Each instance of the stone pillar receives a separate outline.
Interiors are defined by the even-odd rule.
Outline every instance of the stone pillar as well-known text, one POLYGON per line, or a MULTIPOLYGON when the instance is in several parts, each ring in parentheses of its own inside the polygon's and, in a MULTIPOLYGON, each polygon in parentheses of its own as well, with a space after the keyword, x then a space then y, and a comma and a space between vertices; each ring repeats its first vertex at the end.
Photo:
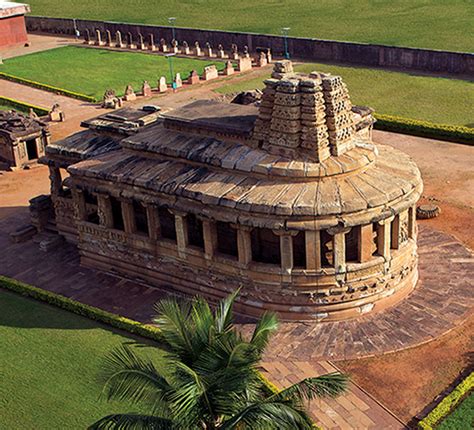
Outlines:
POLYGON ((215 222, 207 219, 202 219, 204 241, 205 257, 208 260, 212 260, 216 254, 218 246, 217 237, 217 231, 215 222))
POLYGON ((112 209, 112 205, 110 200, 110 196, 103 194, 97 194, 98 212, 99 219, 100 225, 106 228, 114 228, 114 222, 112 209))
POLYGON ((62 180, 60 170, 59 168, 55 166, 49 165, 49 170, 50 188, 51 194, 52 196, 56 196, 60 195, 62 187, 62 180))
POLYGON ((71 190, 72 194, 75 213, 74 216, 77 221, 87 221, 87 214, 85 198, 83 190, 73 187, 71 190))
POLYGON ((400 245, 400 216, 396 215, 391 223, 391 249, 399 249, 400 245))
POLYGON ((377 253, 385 258, 385 260, 389 260, 390 256, 390 224, 394 217, 391 217, 386 219, 379 221, 377 225, 377 253))
POLYGON ((359 230, 358 247, 358 261, 361 263, 366 262, 372 259, 373 254, 375 245, 374 241, 372 224, 367 224, 369 225, 364 225, 360 226, 359 230))
POLYGON ((295 231, 277 230, 273 230, 273 233, 280 237, 280 247, 281 267, 282 271, 286 274, 291 274, 294 265, 293 250, 293 236, 299 232, 295 231))
POLYGON ((237 230, 237 237, 238 255, 239 263, 245 267, 252 261, 251 233, 252 228, 247 226, 239 225, 234 225, 237 230))
POLYGON ((327 230, 328 233, 333 236, 333 260, 334 266, 336 273, 344 273, 346 270, 346 261, 345 238, 345 234, 349 232, 352 228, 342 227, 334 227, 327 230))
POLYGON ((181 212, 171 211, 175 217, 175 224, 177 243, 178 249, 178 253, 181 258, 186 258, 186 249, 188 245, 188 231, 186 219, 186 214, 181 212))
POLYGON ((408 237, 412 239, 416 239, 416 205, 411 207, 408 210, 408 237))
POLYGON ((132 201, 128 200, 122 200, 121 204, 122 214, 124 225, 124 229, 126 233, 133 234, 137 232, 134 210, 132 201))
POLYGON ((321 269, 321 252, 320 235, 320 231, 316 230, 309 230, 305 232, 305 240, 306 262, 306 270, 317 270, 321 269))
POLYGON ((151 239, 156 240, 160 237, 160 224, 158 211, 157 207, 151 204, 145 205, 146 209, 147 220, 148 226, 148 234, 151 239))

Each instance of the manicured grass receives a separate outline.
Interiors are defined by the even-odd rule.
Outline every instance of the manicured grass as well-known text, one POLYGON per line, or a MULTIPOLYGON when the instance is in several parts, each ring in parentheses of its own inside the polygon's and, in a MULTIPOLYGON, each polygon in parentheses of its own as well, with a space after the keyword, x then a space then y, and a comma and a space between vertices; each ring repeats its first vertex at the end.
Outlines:
MULTIPOLYGON (((348 86, 353 104, 372 106, 378 113, 434 122, 434 123, 474 127, 474 113, 472 107, 474 96, 474 83, 469 81, 426 76, 420 76, 397 72, 393 72, 375 69, 348 67, 323 64, 310 63, 295 66, 296 71, 308 73, 315 70, 334 74, 341 75, 348 86)), ((258 77, 247 80, 231 81, 216 90, 221 93, 230 93, 257 88, 263 88, 263 77, 258 77)))
MULTIPOLYGON (((152 88, 156 88, 158 79, 164 75, 170 82, 170 70, 168 61, 164 56, 139 53, 122 52, 71 46, 67 46, 50 50, 5 60, 4 65, 0 65, 0 71, 23 78, 94 97, 100 99, 108 88, 115 89, 118 95, 122 95, 127 84, 131 84, 136 93, 140 91, 143 80, 148 80, 152 88)), ((202 74, 204 67, 212 63, 208 61, 174 57, 173 62, 173 73, 181 73, 181 78, 186 79, 193 68, 202 74)), ((223 62, 214 62, 220 70, 225 66, 223 62)))
POLYGON ((439 424, 436 426, 436 430, 471 430, 474 426, 474 393, 471 392, 456 408, 452 413, 439 424))
MULTIPOLYGON (((125 342, 134 342, 136 338, 71 313, 0 289, 0 429, 84 429, 99 418, 110 413, 130 411, 134 408, 119 402, 107 403, 104 398, 99 398, 102 388, 96 379, 102 359, 111 349, 125 342)), ((155 348, 145 348, 140 351, 145 354, 161 352, 155 348)))
POLYGON ((33 14, 38 15, 168 25, 167 17, 177 17, 176 26, 278 34, 282 27, 291 27, 290 35, 393 45, 464 51, 471 52, 474 45, 474 33, 472 29, 472 19, 474 12, 474 2, 467 0, 393 0, 389 1, 359 0, 320 0, 316 1, 302 0, 242 0, 233 2, 218 0, 123 0, 119 2, 112 0, 86 0, 80 1, 62 0, 59 8, 57 0, 29 0, 33 14))
POLYGON ((16 107, 13 107, 13 106, 6 103, 0 103, 0 110, 2 111, 6 111, 15 110, 19 112, 28 113, 28 110, 26 109, 20 109, 16 107))

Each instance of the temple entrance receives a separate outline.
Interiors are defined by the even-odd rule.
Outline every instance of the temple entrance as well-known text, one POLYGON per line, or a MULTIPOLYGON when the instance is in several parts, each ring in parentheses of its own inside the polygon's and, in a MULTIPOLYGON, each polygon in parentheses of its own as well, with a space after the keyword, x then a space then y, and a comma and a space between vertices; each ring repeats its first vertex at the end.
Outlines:
POLYGON ((28 160, 30 161, 38 159, 38 152, 36 143, 36 139, 30 139, 25 142, 27 152, 28 160))

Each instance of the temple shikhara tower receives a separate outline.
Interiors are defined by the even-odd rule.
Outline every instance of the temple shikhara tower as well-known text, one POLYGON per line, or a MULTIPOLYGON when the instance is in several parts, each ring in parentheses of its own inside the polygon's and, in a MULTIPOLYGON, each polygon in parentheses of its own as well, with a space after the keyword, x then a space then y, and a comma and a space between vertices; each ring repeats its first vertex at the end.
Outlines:
POLYGON ((41 214, 34 214, 39 228, 54 228, 79 248, 82 264, 102 270, 113 271, 158 286, 166 285, 189 295, 200 294, 215 300, 240 287, 239 311, 252 317, 268 310, 277 311, 282 319, 327 321, 355 317, 393 304, 407 295, 417 283, 416 204, 423 189, 419 169, 408 156, 388 146, 373 143, 371 109, 352 106, 347 88, 340 77, 317 73, 306 75, 294 73, 290 61, 276 62, 271 79, 266 80, 261 106, 245 106, 202 100, 162 114, 130 109, 118 110, 85 123, 86 130, 48 146, 42 161, 50 166, 51 200, 56 215, 53 223, 41 224, 41 214))

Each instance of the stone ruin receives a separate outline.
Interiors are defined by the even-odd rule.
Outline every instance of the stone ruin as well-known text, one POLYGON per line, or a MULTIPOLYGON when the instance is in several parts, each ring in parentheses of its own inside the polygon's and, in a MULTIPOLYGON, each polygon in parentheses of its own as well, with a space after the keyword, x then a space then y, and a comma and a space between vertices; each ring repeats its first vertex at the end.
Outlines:
POLYGON ((346 87, 339 77, 317 73, 306 75, 293 72, 291 62, 276 62, 272 78, 267 80, 260 107, 202 100, 150 117, 146 112, 129 109, 102 116, 84 123, 89 129, 48 146, 43 162, 49 165, 57 230, 79 248, 82 265, 100 270, 112 270, 130 277, 144 277, 149 284, 159 286, 165 283, 178 292, 190 295, 201 294, 214 300, 240 288, 237 311, 250 317, 261 315, 266 310, 276 311, 282 319, 328 321, 357 317, 390 306, 406 297, 417 284, 416 204, 423 190, 420 172, 409 156, 389 146, 373 143, 371 137, 373 119, 369 109, 352 107, 346 87), (62 181, 60 170, 66 167, 70 177, 62 181))

